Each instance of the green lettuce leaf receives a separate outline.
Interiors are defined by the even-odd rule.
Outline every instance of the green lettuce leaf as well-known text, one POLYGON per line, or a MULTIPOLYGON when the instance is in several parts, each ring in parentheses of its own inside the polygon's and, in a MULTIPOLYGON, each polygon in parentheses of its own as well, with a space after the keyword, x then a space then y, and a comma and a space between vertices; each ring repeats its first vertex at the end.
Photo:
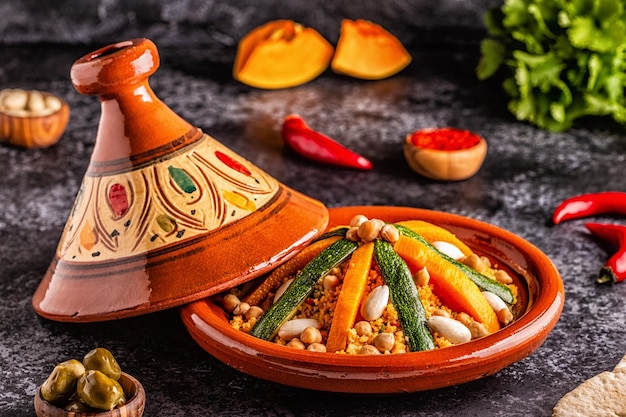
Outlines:
POLYGON ((619 123, 626 123, 626 14, 624 0, 506 0, 501 7, 485 12, 485 24, 490 36, 481 42, 481 57, 476 68, 477 77, 483 81, 500 72, 504 74, 503 90, 510 98, 509 109, 519 121, 527 121, 547 130, 560 131, 570 128, 577 118, 588 116, 609 116, 619 123))

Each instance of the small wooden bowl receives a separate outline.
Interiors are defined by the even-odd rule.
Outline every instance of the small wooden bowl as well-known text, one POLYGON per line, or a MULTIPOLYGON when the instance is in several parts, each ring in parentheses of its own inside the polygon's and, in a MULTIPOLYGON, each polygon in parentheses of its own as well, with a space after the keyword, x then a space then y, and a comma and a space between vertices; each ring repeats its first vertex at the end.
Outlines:
POLYGON ((47 147, 56 143, 64 132, 68 124, 70 111, 68 104, 60 98, 50 93, 17 89, 5 89, 0 92, 0 141, 13 145, 28 148, 47 147), (29 96, 34 93, 42 102, 54 102, 54 107, 36 111, 32 111, 27 108, 21 109, 10 109, 2 104, 8 95, 17 94, 29 96))
MULTIPOLYGON (((417 147, 412 140, 414 133, 407 135, 403 149, 405 157, 410 167, 419 174, 432 179, 448 181, 460 181, 471 177, 479 170, 483 163, 487 152, 487 143, 485 139, 480 136, 478 143, 472 147, 456 150, 441 150, 417 147)), ((431 131, 435 129, 423 130, 426 131, 431 131)))
POLYGON ((146 398, 145 391, 141 383, 134 377, 126 373, 122 373, 118 382, 122 387, 127 398, 126 404, 122 406, 109 411, 87 412, 76 412, 66 411, 48 402, 42 398, 40 389, 38 389, 34 399, 34 406, 37 417, 140 417, 143 415, 146 398))
POLYGON ((258 377, 287 385, 323 391, 369 394, 404 393, 429 390, 455 385, 491 375, 531 354, 542 344, 560 317, 564 301, 564 289, 560 275, 549 258, 529 242, 514 234, 487 223, 453 214, 407 207, 362 206, 333 208, 329 210, 330 218, 329 227, 349 224, 351 218, 357 214, 392 222, 414 219, 425 220, 446 228, 454 233, 477 253, 486 255, 512 276, 519 290, 514 322, 495 333, 463 344, 429 351, 384 355, 350 355, 314 352, 290 348, 262 340, 235 329, 230 325, 228 315, 216 299, 205 299, 184 306, 181 311, 183 322, 196 342, 213 356, 238 370, 258 377))

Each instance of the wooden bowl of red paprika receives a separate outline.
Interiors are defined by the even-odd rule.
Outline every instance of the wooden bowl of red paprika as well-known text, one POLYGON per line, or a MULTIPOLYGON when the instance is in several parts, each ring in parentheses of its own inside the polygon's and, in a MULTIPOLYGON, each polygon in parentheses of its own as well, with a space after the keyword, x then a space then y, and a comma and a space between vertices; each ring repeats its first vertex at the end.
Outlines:
POLYGON ((487 152, 487 144, 485 139, 470 131, 446 127, 419 130, 407 135, 404 146, 404 155, 411 168, 419 174, 432 179, 448 181, 460 181, 471 177, 479 170, 483 163, 487 152))

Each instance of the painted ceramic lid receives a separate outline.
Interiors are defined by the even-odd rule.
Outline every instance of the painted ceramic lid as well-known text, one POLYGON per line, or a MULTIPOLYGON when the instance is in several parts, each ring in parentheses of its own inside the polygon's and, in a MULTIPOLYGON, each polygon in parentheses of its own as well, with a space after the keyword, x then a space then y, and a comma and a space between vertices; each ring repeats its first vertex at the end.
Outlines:
POLYGON ((57 321, 99 321, 138 315, 176 306, 208 296, 256 277, 286 260, 324 230, 328 220, 328 212, 323 204, 287 187, 207 134, 184 120, 158 99, 149 86, 148 78, 159 66, 157 47, 148 39, 135 39, 107 46, 77 60, 71 70, 72 83, 80 93, 100 96, 102 114, 91 159, 51 264, 33 298, 33 305, 38 314, 57 321))

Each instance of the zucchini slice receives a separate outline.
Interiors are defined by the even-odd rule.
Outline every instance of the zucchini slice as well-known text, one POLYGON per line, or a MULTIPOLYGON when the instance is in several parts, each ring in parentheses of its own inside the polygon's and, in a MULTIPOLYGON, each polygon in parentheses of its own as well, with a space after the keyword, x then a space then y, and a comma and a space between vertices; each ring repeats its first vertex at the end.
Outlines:
POLYGON ((509 304, 514 304, 514 297, 509 287, 490 278, 482 274, 470 267, 456 260, 441 252, 427 241, 419 234, 404 226, 395 224, 395 226, 399 231, 402 234, 413 239, 417 240, 436 252, 444 259, 458 268, 470 278, 481 290, 491 292, 495 294, 504 301, 509 304))
POLYGON ((396 254, 391 243, 380 239, 375 239, 374 255, 384 280, 390 289, 390 298, 397 312, 410 351, 430 350, 435 348, 434 340, 427 324, 425 309, 421 301, 411 273, 407 265, 400 256, 396 254))
POLYGON ((329 238, 334 236, 338 236, 345 237, 348 230, 348 227, 342 227, 326 232, 322 234, 316 238, 310 243, 312 243, 329 238))
POLYGON ((359 244, 344 238, 337 241, 324 250, 311 261, 300 271, 291 284, 282 295, 259 319, 252 328, 250 332, 252 336, 266 340, 271 340, 275 335, 282 324, 293 316, 296 309, 312 291, 316 283, 332 269, 350 256, 355 251, 359 244))

